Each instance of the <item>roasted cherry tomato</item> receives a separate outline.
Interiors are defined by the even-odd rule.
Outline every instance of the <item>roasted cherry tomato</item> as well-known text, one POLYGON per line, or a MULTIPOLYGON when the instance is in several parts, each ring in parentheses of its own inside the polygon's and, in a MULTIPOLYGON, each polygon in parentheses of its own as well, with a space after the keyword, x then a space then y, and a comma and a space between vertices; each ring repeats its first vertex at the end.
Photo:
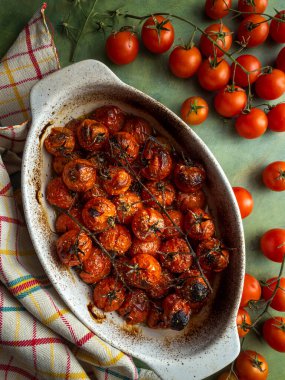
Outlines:
POLYGON ((52 205, 65 209, 69 209, 73 204, 75 200, 75 198, 70 191, 66 186, 61 177, 57 177, 51 180, 50 180, 47 186, 46 193, 46 197, 49 203, 52 205))
POLYGON ((131 223, 133 217, 137 211, 143 208, 143 204, 142 204, 140 196, 133 192, 128 191, 118 196, 113 198, 113 202, 116 207, 117 213, 117 217, 120 223, 129 224, 131 223))
POLYGON ((188 323, 190 318, 191 310, 189 303, 184 299, 180 298, 177 294, 173 294, 166 296, 162 303, 164 311, 163 315, 164 323, 171 329, 181 331, 179 330, 183 330, 188 323))
POLYGON ((192 162, 185 162, 187 163, 176 164, 174 171, 174 180, 175 184, 178 188, 180 190, 186 193, 190 192, 195 192, 201 189, 206 179, 206 174, 204 168, 200 164, 192 162))
POLYGON ((176 46, 169 56, 169 66, 171 71, 176 77, 183 78, 189 78, 193 76, 197 71, 202 61, 202 57, 200 51, 197 47, 193 46, 176 46))
POLYGON ((163 308, 161 304, 162 303, 158 301, 156 302, 151 302, 149 313, 147 319, 147 323, 148 327, 153 328, 167 328, 167 327, 164 322, 163 313, 163 308))
POLYGON ((132 182, 132 178, 130 174, 124 168, 120 167, 107 167, 100 172, 100 176, 102 183, 102 185, 106 192, 110 195, 119 195, 126 192, 129 188, 130 187, 132 182))
POLYGON ((217 20, 222 18, 226 16, 229 12, 232 5, 232 0, 206 0, 205 5, 205 9, 206 15, 212 19, 217 20))
POLYGON ((179 208, 182 212, 185 212, 189 210, 194 210, 192 209, 198 208, 202 209, 204 208, 206 204, 206 200, 204 192, 202 190, 198 190, 198 191, 191 193, 187 193, 179 192, 177 195, 176 201, 179 208))
POLYGON ((92 247, 92 242, 89 236, 85 232, 76 230, 69 230, 58 238, 56 245, 57 253, 60 260, 64 265, 71 267, 75 266, 80 265, 86 260, 87 260, 91 253, 92 247))
POLYGON ((87 284, 94 284, 99 281, 106 277, 110 274, 112 268, 112 264, 110 258, 98 248, 93 247, 90 255, 87 260, 83 261, 82 270, 79 274, 80 278, 87 284))
POLYGON ((70 130, 66 128, 62 127, 58 127, 56 128, 52 128, 51 132, 50 133, 44 141, 44 144, 47 151, 51 154, 55 156, 63 156, 72 152, 75 146, 75 140, 74 133, 70 130))
POLYGON ((159 253, 159 259, 163 267, 173 273, 181 273, 187 270, 191 267, 193 260, 190 250, 185 240, 181 238, 174 237, 162 243, 159 253))
POLYGON ((221 48, 225 51, 229 50, 232 44, 232 34, 229 28, 222 23, 217 23, 211 25, 207 27, 204 31, 212 40, 216 42, 218 46, 214 45, 204 34, 201 34, 200 41, 200 49, 203 55, 207 57, 216 55, 218 57, 222 56, 225 53, 219 48, 221 48))
POLYGON ((184 121, 190 125, 198 125, 202 123, 206 120, 208 115, 209 109, 207 102, 202 98, 197 96, 192 96, 194 97, 187 98, 183 103, 181 107, 181 117, 184 121))
POLYGON ((266 231, 261 238, 261 249, 264 255, 272 261, 281 263, 285 254, 285 229, 277 228, 276 228, 266 231))
POLYGON ((156 141, 152 139, 146 143, 142 153, 142 158, 144 165, 143 170, 142 168, 141 173, 146 179, 152 180, 159 181, 167 177, 170 173, 172 169, 172 159, 170 154, 164 146, 160 141, 156 141))
POLYGON ((285 189, 285 162, 283 161, 276 161, 266 166, 267 167, 263 170, 262 177, 263 181, 265 185, 265 186, 274 191, 284 191, 285 189))
POLYGON ((98 108, 94 111, 90 117, 91 118, 96 120, 104 124, 108 129, 110 133, 111 134, 117 132, 122 129, 123 126, 125 121, 126 116, 124 112, 118 107, 113 105, 107 105, 98 108))
POLYGON ((215 226, 212 217, 202 209, 194 209, 188 211, 184 218, 184 229, 186 233, 191 239, 198 240, 207 240, 213 236, 215 232, 215 226))
POLYGON ((161 243, 161 239, 157 237, 153 239, 155 240, 149 241, 143 241, 136 238, 133 240, 132 245, 130 248, 129 253, 130 256, 134 256, 140 254, 148 254, 153 256, 156 257, 160 247, 161 243))
POLYGON ((127 323, 132 325, 145 322, 147 318, 149 310, 149 302, 148 298, 146 294, 143 290, 135 289, 130 292, 126 297, 124 302, 120 308, 118 309, 118 313, 125 319, 127 323))
MULTIPOLYGON (((55 229, 57 233, 61 234, 66 232, 69 230, 74 229, 72 230, 80 229, 80 227, 71 217, 64 213, 61 213, 57 218, 55 224, 55 229)), ((79 207, 73 207, 69 210, 69 214, 74 218, 80 223, 82 223, 81 210, 79 207)))
POLYGON ((268 375, 268 365, 264 357, 256 352, 254 351, 246 350, 241 352, 236 360, 235 364, 235 368, 238 379, 255 380, 266 380, 268 375))
POLYGON ((113 311, 118 310, 123 303, 125 299, 126 293, 122 283, 114 277, 108 277, 101 280, 96 284, 94 289, 93 298, 95 306, 101 309, 106 312, 110 312, 113 311))
POLYGON ((114 226, 114 219, 116 215, 116 209, 114 204, 109 200, 103 197, 96 197, 88 201, 84 206, 82 211, 82 215, 83 221, 87 228, 93 231, 97 232, 101 232, 106 229, 114 226))
POLYGON ((272 297, 275 290, 277 286, 278 286, 278 290, 277 291, 272 300, 269 306, 278 311, 285 312, 285 278, 281 276, 280 280, 279 285, 278 284, 278 278, 276 277, 268 280, 267 280, 262 289, 262 294, 264 299, 267 301, 272 297))
POLYGON ((241 301, 240 303, 240 307, 246 307, 250 301, 257 301, 260 299, 261 295, 261 287, 257 279, 251 275, 246 273, 244 279, 244 283, 241 301))
POLYGON ((220 240, 214 238, 210 238, 212 239, 202 241, 198 246, 196 253, 200 264, 202 269, 206 271, 210 271, 219 272, 223 270, 228 266, 229 262, 229 251, 220 240))
POLYGON ((117 32, 110 34, 106 42, 106 52, 109 59, 114 63, 118 65, 128 64, 134 61, 138 55, 139 49, 139 41, 137 35, 133 31, 129 30, 124 30, 124 29, 117 32))
POLYGON ((64 156, 54 156, 52 162, 53 168, 57 175, 61 175, 63 173, 64 167, 66 164, 72 160, 79 158, 80 158, 81 155, 80 152, 73 152, 69 154, 64 154, 64 156))
POLYGON ((138 156, 139 152, 139 145, 137 141, 134 136, 127 132, 116 132, 110 139, 111 151, 116 161, 118 161, 123 164, 129 164, 133 162, 138 156))
POLYGON ((181 211, 172 209, 174 210, 167 210, 167 214, 165 213, 162 215, 164 220, 165 226, 165 228, 163 233, 163 237, 168 239, 169 238, 176 237, 180 235, 180 231, 182 231, 184 223, 183 222, 183 215, 181 211))
POLYGON ((144 144, 147 140, 152 134, 153 132, 152 128, 150 124, 146 119, 137 116, 131 115, 133 116, 128 117, 124 125, 123 130, 124 131, 130 133, 136 140, 139 145, 144 144))
POLYGON ((243 336, 247 335, 250 330, 251 320, 249 313, 245 310, 241 308, 238 311, 236 322, 237 324, 238 334, 240 338, 245 337, 243 336))
POLYGON ((246 189, 242 187, 233 187, 233 191, 235 195, 239 208, 241 215, 242 218, 245 218, 251 214, 253 209, 254 203, 251 193, 246 189))
POLYGON ((269 32, 269 26, 267 20, 262 16, 257 14, 253 14, 245 18, 239 25, 237 33, 238 41, 243 44, 246 44, 247 47, 254 47, 259 45, 263 43, 267 39, 269 32))
POLYGON ((173 287, 175 283, 175 279, 172 273, 164 269, 161 274, 160 280, 159 281, 155 286, 151 287, 147 290, 147 292, 150 297, 151 298, 155 299, 159 299, 165 297, 169 292, 169 290, 173 287))
POLYGON ((191 270, 182 274, 179 279, 182 283, 181 287, 177 291, 179 295, 181 295, 184 299, 188 300, 192 309, 197 309, 199 310, 207 299, 210 293, 210 290, 207 284, 201 276, 200 272, 197 270, 191 270))
POLYGON ((238 134, 242 137, 249 139, 254 139, 259 137, 264 134, 267 129, 268 124, 268 120, 267 116, 264 111, 257 108, 251 108, 250 111, 246 111, 240 114, 237 118, 235 122, 235 127, 238 134))
POLYGON ((121 225, 115 225, 114 227, 102 232, 99 236, 99 240, 102 246, 108 251, 116 255, 122 255, 127 252, 130 247, 132 243, 131 237, 130 233, 126 227, 121 225))
POLYGON ((104 189, 103 189, 99 183, 95 183, 93 187, 89 190, 81 194, 81 198, 84 203, 95 197, 106 197, 107 195, 107 194, 104 189))
POLYGON ((79 143, 82 148, 89 151, 96 151, 102 149, 106 144, 108 140, 109 136, 109 132, 107 127, 103 124, 94 120, 86 119, 81 122, 81 124, 77 127, 76 132, 79 143))
POLYGON ((156 182, 151 181, 146 183, 144 189, 143 187, 141 195, 144 203, 147 207, 151 207, 160 209, 160 206, 156 202, 158 202, 161 206, 166 207, 170 206, 173 202, 175 198, 175 190, 172 184, 164 181, 156 182))
MULTIPOLYGON (((268 3, 268 0, 239 0, 238 3, 238 11, 243 12, 248 12, 263 13, 267 7, 268 3)), ((242 16, 246 17, 249 15, 246 13, 242 16)))
POLYGON ((174 29, 170 21, 162 16, 158 15, 153 15, 147 19, 143 25, 141 35, 143 43, 147 49, 153 53, 160 54, 166 52, 170 48, 173 43, 174 39, 174 29))
POLYGON ((236 58, 237 62, 245 68, 249 73, 250 74, 245 73, 242 69, 241 67, 234 63, 232 63, 231 68, 231 76, 233 80, 236 85, 242 87, 246 87, 250 84, 254 83, 257 79, 260 72, 261 67, 261 63, 255 56, 247 54, 243 54, 236 58))
POLYGON ((268 119, 268 128, 275 132, 284 132, 285 130, 285 101, 284 103, 280 103, 274 106, 270 106, 270 110, 267 115, 268 119))
POLYGON ((158 284, 160 280, 162 270, 160 265, 158 261, 151 255, 147 254, 140 254, 133 257, 130 261, 126 274, 126 278, 129 285, 142 289, 148 289, 158 284))
POLYGON ((281 352, 285 352, 285 318, 280 316, 276 316, 265 321, 265 322, 263 326, 263 337, 270 346, 275 350, 281 352))
POLYGON ((152 208, 145 208, 147 209, 142 209, 137 212, 134 216, 132 222, 132 228, 133 232, 137 238, 143 241, 149 241, 153 240, 158 237, 163 233, 164 227, 164 220, 161 214, 156 210, 152 208))
POLYGON ((199 68, 198 73, 198 79, 201 87, 209 91, 215 91, 220 89, 227 85, 229 81, 230 77, 230 67, 227 61, 220 57, 216 58, 210 57, 208 59, 204 60, 199 68))
POLYGON ((285 90, 285 74, 283 71, 276 69, 269 69, 269 71, 264 73, 259 76, 255 84, 255 91, 258 96, 263 99, 269 100, 273 100, 278 98, 284 94, 285 90))
POLYGON ((62 176, 63 180, 65 184, 71 191, 80 192, 84 192, 91 189, 94 185, 96 181, 96 169, 90 161, 83 159, 75 159, 66 164, 63 171, 62 176))
POLYGON ((247 96, 245 90, 237 86, 226 86, 220 90, 217 94, 214 99, 214 105, 217 113, 224 117, 229 118, 236 116, 242 112, 246 105, 247 101, 247 96))
POLYGON ((277 57, 276 64, 277 69, 282 70, 284 73, 285 71, 285 47, 283 47, 280 51, 277 57))
POLYGON ((270 24, 269 33, 273 40, 279 43, 285 43, 285 10, 282 10, 275 15, 270 24), (283 20, 281 21, 275 20, 277 19, 283 20))

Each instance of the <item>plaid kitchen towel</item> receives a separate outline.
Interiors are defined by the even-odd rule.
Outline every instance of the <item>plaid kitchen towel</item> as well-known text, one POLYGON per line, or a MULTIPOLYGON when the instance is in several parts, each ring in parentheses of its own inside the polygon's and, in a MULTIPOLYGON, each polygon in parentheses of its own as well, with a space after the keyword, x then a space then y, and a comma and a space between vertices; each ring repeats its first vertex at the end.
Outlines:
POLYGON ((12 188, 11 178, 16 176, 20 166, 20 155, 23 150, 30 116, 29 99, 30 89, 38 80, 59 69, 59 63, 54 43, 47 26, 44 12, 47 4, 44 4, 27 25, 11 48, 0 63, 0 155, 0 311, 0 379, 103 379, 107 380, 120 379, 157 379, 153 372, 137 369, 131 357, 107 344, 84 326, 69 310, 53 288, 39 262, 32 246, 22 214, 19 208, 20 194, 12 188))

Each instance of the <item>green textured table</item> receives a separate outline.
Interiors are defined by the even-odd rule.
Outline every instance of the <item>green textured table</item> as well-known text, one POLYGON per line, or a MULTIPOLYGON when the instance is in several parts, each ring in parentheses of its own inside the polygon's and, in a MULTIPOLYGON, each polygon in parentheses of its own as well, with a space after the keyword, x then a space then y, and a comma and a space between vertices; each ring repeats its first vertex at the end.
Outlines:
MULTIPOLYGON (((259 249, 259 239, 263 232, 271 228, 278 227, 285 228, 285 194, 268 191, 261 183, 261 171, 270 161, 285 160, 285 134, 268 132, 260 138, 255 140, 246 140, 239 137, 235 132, 232 122, 224 123, 211 106, 209 117, 206 122, 194 129, 210 148, 220 163, 233 186, 243 186, 250 190, 254 198, 255 206, 252 214, 244 221, 247 255, 247 272, 254 274, 259 279, 266 279, 278 274, 279 265, 269 261, 264 257, 259 249)), ((213 95, 201 90, 196 79, 181 80, 171 75, 167 67, 168 54, 157 56, 150 54, 143 47, 136 61, 129 65, 118 67, 109 62, 104 51, 104 37, 102 33, 89 33, 82 40, 76 56, 76 60, 91 58, 100 60, 107 64, 123 81, 143 91, 163 103, 175 112, 179 114, 181 104, 188 96, 200 95, 212 104, 213 95)), ((130 12, 143 15, 149 12, 170 12, 190 19, 201 26, 206 26, 209 21, 204 16, 203 8, 205 1, 193 0, 182 0, 174 2, 173 0, 147 0, 143 1, 137 0, 122 1, 118 0, 98 0, 96 11, 111 10, 122 6, 130 12)), ((30 17, 43 2, 39 0, 0 0, 0 19, 1 32, 0 45, 0 58, 6 52, 30 17)), ((66 0, 48 0, 47 14, 55 29, 55 41, 57 46, 62 67, 70 64, 71 43, 59 32, 59 24, 67 14, 71 4, 66 0)), ((263 341, 253 335, 247 338, 244 347, 256 350, 265 356, 269 364, 270 370, 269 380, 285 380, 284 355, 269 348, 263 341)), ((282 45, 270 41, 256 49, 251 49, 250 53, 256 54, 260 58, 263 65, 272 64, 282 45)), ((186 41, 190 37, 191 30, 185 24, 175 21, 176 41, 182 38, 186 41)), ((280 9, 284 8, 284 0, 269 0, 268 13, 273 14, 275 8, 280 9)), ((227 18, 225 24, 234 26, 235 22, 227 18)), ((233 0, 234 6, 238 1, 233 0)), ((133 24, 131 20, 127 24, 133 24)))

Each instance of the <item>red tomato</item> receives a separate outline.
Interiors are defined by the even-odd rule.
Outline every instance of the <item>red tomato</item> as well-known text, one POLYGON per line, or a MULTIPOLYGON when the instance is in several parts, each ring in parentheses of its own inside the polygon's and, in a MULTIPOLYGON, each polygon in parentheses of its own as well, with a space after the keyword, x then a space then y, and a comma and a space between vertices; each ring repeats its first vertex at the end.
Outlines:
MULTIPOLYGON (((274 309, 278 311, 285 312, 285 279, 283 276, 280 280, 279 287, 272 301, 271 300, 270 306, 274 309)), ((262 288, 262 293, 263 297, 266 301, 270 299, 272 296, 276 288, 278 278, 276 277, 270 279, 266 281, 266 285, 262 288)))
POLYGON ((273 69, 269 71, 271 72, 265 73, 260 75, 255 84, 255 90, 257 95, 261 98, 268 100, 273 100, 278 98, 284 94, 285 90, 285 73, 282 71, 277 69, 273 69))
POLYGON ((284 317, 276 316, 265 321, 264 325, 263 326, 263 337, 270 346, 275 350, 281 352, 285 352, 285 319, 284 317))
POLYGON ((204 31, 208 36, 218 44, 218 47, 209 40, 206 35, 202 34, 200 40, 200 49, 203 55, 207 57, 214 56, 214 52, 216 52, 216 56, 221 56, 225 53, 221 49, 225 51, 229 50, 232 44, 232 34, 229 28, 225 26, 225 25, 221 23, 216 23, 218 24, 213 24, 207 27, 204 31))
POLYGON ((203 61, 198 71, 198 79, 201 86, 205 89, 209 91, 215 91, 220 89, 227 85, 229 81, 230 77, 230 67, 228 63, 224 59, 220 58, 216 60, 210 57, 203 61))
POLYGON ((268 165, 264 170, 262 174, 263 181, 265 185, 265 186, 274 191, 284 191, 285 189, 285 162, 283 161, 277 161, 268 165))
POLYGON ((205 11, 208 17, 215 20, 220 19, 226 16, 229 12, 229 8, 231 8, 232 4, 232 0, 206 0, 205 7, 205 11))
POLYGON ((257 108, 253 108, 248 112, 240 114, 236 120, 235 125, 236 130, 240 136, 248 139, 252 139, 257 138, 264 134, 266 130, 268 125, 268 121, 267 116, 264 111, 257 108))
POLYGON ((242 112, 246 105, 247 100, 247 96, 245 90, 237 86, 231 87, 233 86, 226 86, 218 92, 214 99, 214 105, 217 113, 224 117, 230 118, 236 116, 242 112))
POLYGON ((280 51, 277 57, 276 64, 276 65, 278 69, 283 71, 284 73, 285 71, 285 47, 283 47, 280 51))
POLYGON ((249 191, 242 187, 233 187, 233 190, 239 207, 242 219, 243 218, 245 218, 250 215, 253 209, 254 203, 251 193, 249 191))
POLYGON ((261 238, 261 249, 264 255, 272 261, 281 263, 285 254, 285 229, 277 228, 276 228, 266 231, 261 238))
POLYGON ((248 333, 250 330, 249 325, 251 325, 251 320, 250 316, 247 311, 241 308, 238 311, 237 319, 236 320, 239 337, 243 337, 248 334, 248 333))
POLYGON ((236 360, 235 365, 237 375, 239 380, 266 380, 268 375, 268 364, 263 356, 254 351, 247 350, 241 352, 236 360))
POLYGON ((197 96, 193 96, 185 100, 182 105, 181 110, 181 116, 183 120, 187 123, 191 125, 196 125, 200 124, 205 121, 208 115, 209 109, 207 102, 202 98, 197 96))
POLYGON ((189 48, 182 46, 176 46, 169 56, 169 65, 170 69, 175 76, 181 78, 189 78, 193 76, 197 71, 202 61, 202 57, 199 49, 194 46, 189 48))
POLYGON ((280 103, 271 108, 267 115, 268 119, 268 126, 272 131, 279 132, 284 132, 285 130, 285 103, 280 103))
POLYGON ((254 14, 247 17, 243 20, 239 26, 237 34, 238 40, 239 42, 246 43, 246 47, 252 47, 257 46, 263 43, 267 39, 269 32, 269 26, 264 17, 257 14, 254 14))
MULTIPOLYGON (((267 7, 268 3, 268 0, 239 0, 238 3, 238 11, 243 12, 248 12, 263 13, 267 7)), ((247 14, 244 14, 244 17, 247 17, 247 14)))
POLYGON ((106 45, 106 52, 109 59, 114 63, 118 65, 126 64, 130 63, 135 60, 138 54, 139 48, 139 42, 137 37, 135 33, 131 31, 127 30, 123 30, 118 32, 113 33, 107 38, 106 45))
POLYGON ((244 87, 248 86, 250 82, 250 84, 254 83, 257 79, 260 72, 261 67, 261 63, 260 62, 256 57, 252 55, 245 54, 238 57, 237 56, 237 61, 248 71, 251 73, 248 76, 239 66, 232 63, 231 68, 231 77, 232 77, 235 84, 239 86, 244 87))
POLYGON ((244 283, 242 295, 240 305, 240 307, 244 307, 248 306, 249 301, 253 300, 256 301, 260 299, 261 295, 261 287, 257 279, 251 275, 246 273, 244 279, 244 283))
POLYGON ((166 52, 170 48, 173 43, 174 39, 174 29, 170 21, 162 16, 159 15, 155 16, 153 15, 147 19, 143 25, 141 35, 143 43, 147 49, 154 53, 160 54, 166 52))
POLYGON ((278 42, 279 43, 285 43, 285 10, 282 10, 273 17, 283 20, 281 22, 276 20, 277 19, 272 19, 269 30, 270 35, 274 41, 278 42))

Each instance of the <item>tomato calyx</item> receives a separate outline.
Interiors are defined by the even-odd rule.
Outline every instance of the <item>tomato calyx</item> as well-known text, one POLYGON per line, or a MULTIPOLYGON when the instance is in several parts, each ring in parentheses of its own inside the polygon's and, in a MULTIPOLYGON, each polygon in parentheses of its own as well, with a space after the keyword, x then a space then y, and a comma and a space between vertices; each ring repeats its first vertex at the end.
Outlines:
POLYGON ((281 168, 279 171, 279 174, 275 179, 279 181, 281 180, 281 181, 285 180, 285 170, 284 172, 281 168))
POLYGON ((115 222, 115 218, 113 217, 108 217, 107 222, 108 226, 112 227, 111 228, 115 227, 116 223, 115 222))
POLYGON ((246 322, 246 317, 244 314, 242 318, 242 322, 243 323, 236 325, 240 328, 245 332, 246 332, 252 328, 251 326, 252 325, 246 322))
POLYGON ((270 66, 266 66, 266 67, 262 69, 262 71, 260 75, 272 74, 273 69, 274 68, 270 66))
POLYGON ((161 32, 164 31, 170 31, 170 29, 166 28, 165 25, 171 21, 167 18, 164 20, 160 22, 159 22, 155 16, 156 15, 152 15, 152 18, 154 22, 154 25, 147 25, 146 28, 149 29, 155 30, 157 32, 158 42, 160 46, 161 38, 161 32))
POLYGON ((281 330, 281 331, 285 332, 285 321, 284 323, 283 318, 281 318, 280 322, 279 319, 276 323, 278 324, 272 324, 272 326, 273 326, 281 330))
POLYGON ((187 118, 193 111, 197 116, 199 109, 207 108, 204 106, 198 105, 198 101, 196 99, 190 104, 190 108, 187 114, 187 118))
POLYGON ((208 37, 212 38, 212 35, 213 36, 217 37, 215 39, 216 42, 221 41, 222 41, 224 47, 226 45, 226 41, 225 40, 226 36, 229 36, 234 33, 230 32, 225 32, 223 31, 223 27, 224 25, 222 21, 220 23, 220 28, 218 32, 211 31, 208 33, 207 34, 208 37))

